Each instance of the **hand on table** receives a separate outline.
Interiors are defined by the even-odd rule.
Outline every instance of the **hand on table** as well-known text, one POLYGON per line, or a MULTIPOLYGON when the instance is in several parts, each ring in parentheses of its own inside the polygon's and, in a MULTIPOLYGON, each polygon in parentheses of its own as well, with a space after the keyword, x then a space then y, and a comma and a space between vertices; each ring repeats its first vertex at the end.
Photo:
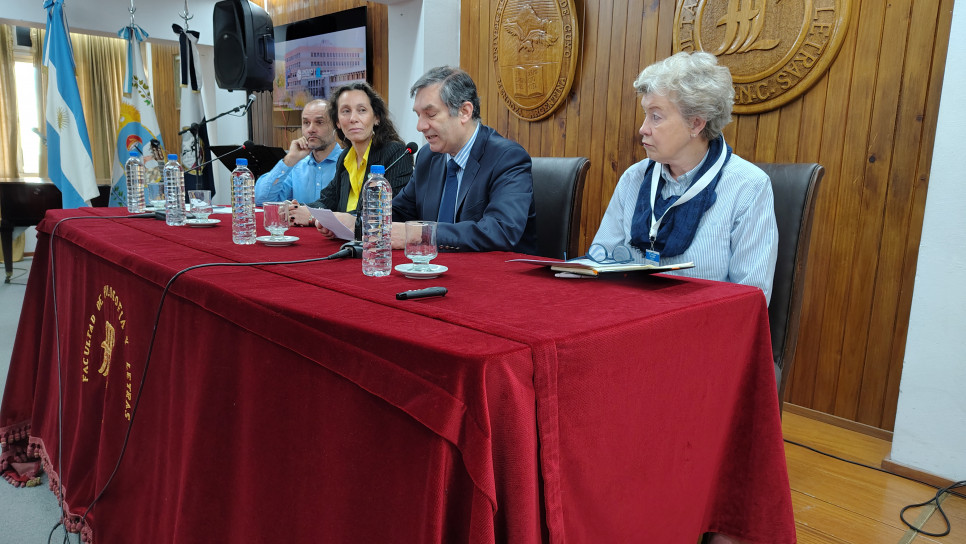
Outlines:
POLYGON ((289 219, 292 226, 314 226, 315 221, 306 205, 300 205, 297 200, 293 200, 289 209, 289 219))

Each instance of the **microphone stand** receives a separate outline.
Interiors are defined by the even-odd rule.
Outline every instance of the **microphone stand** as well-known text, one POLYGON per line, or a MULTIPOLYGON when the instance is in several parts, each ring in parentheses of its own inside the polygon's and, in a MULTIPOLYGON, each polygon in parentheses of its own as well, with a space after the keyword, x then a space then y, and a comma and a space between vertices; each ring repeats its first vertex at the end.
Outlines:
MULTIPOLYGON (((180 131, 177 135, 182 136, 185 132, 190 132, 192 136, 192 142, 191 149, 196 163, 191 169, 186 169, 185 173, 192 172, 194 176, 200 176, 202 168, 208 164, 212 163, 214 159, 204 164, 197 164, 199 158, 198 145, 198 133, 201 127, 231 113, 235 113, 244 110, 248 111, 255 100, 246 100, 246 103, 221 113, 209 119, 204 119, 202 123, 193 123, 188 127, 180 131)), ((249 132, 251 132, 251 127, 249 126, 249 132)), ((254 98, 254 94, 251 94, 252 98, 254 98)), ((251 123, 249 118, 249 125, 251 123)))
POLYGON ((178 134, 180 136, 187 132, 191 132, 196 137, 199 129, 204 125, 212 122, 228 114, 248 109, 250 104, 246 102, 247 103, 221 113, 212 118, 204 120, 202 124, 196 123, 192 123, 192 125, 185 129, 181 130, 178 134))

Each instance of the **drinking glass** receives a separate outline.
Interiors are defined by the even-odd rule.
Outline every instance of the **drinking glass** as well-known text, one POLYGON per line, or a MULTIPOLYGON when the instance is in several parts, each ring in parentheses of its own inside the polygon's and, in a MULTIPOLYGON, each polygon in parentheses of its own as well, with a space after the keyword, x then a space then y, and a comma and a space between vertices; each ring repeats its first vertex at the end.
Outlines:
POLYGON ((165 202, 165 194, 163 182, 149 182, 145 188, 145 198, 149 205, 156 210, 164 210, 165 202))
POLYGON ((265 202, 262 207, 263 209, 263 215, 264 225, 273 238, 277 238, 282 236, 289 226, 289 221, 288 217, 289 211, 289 202, 265 202))
POLYGON ((437 226, 436 221, 406 221, 405 226, 405 233, 406 237, 405 256, 413 261, 412 271, 426 271, 430 269, 429 262, 437 256, 437 246, 436 242, 437 226))
POLYGON ((212 213, 211 194, 211 190, 190 190, 188 193, 190 205, 190 211, 196 219, 203 221, 207 221, 210 214, 212 213))

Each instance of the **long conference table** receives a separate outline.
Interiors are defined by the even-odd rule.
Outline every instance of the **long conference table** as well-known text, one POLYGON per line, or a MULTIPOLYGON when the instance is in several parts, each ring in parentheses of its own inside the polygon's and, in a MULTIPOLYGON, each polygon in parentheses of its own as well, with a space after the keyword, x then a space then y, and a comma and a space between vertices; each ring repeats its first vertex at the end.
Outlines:
MULTIPOLYGON (((558 279, 547 269, 510 261, 514 253, 442 253, 435 261, 449 270, 434 280, 413 280, 395 271, 387 278, 364 277, 359 260, 193 269, 167 284, 178 271, 197 264, 289 261, 325 256, 340 248, 311 229, 291 229, 301 240, 287 247, 233 245, 228 214, 213 228, 169 227, 157 219, 101 219, 124 209, 51 210, 42 221, 0 414, 1 471, 15 459, 40 458, 69 512, 67 526, 96 543, 291 542, 649 542, 694 544, 704 531, 721 531, 754 543, 792 543, 796 537, 780 427, 765 301, 759 290, 745 286, 667 276, 630 275, 592 279, 558 279), (437 285, 449 288, 446 297, 396 301, 396 292, 437 285), (115 476, 82 525, 80 518, 118 466, 115 476), (117 463, 138 395, 140 400, 122 460, 117 463)), ((398 250, 393 263, 408 262, 398 250)))

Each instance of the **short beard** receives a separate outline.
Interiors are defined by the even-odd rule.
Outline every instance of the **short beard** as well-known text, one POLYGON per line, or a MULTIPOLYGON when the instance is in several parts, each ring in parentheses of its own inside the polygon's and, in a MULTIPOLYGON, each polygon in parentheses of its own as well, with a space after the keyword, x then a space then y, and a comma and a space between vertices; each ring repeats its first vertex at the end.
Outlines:
POLYGON ((323 139, 320 139, 322 143, 318 146, 311 149, 313 153, 317 151, 322 151, 326 149, 331 146, 334 141, 334 138, 333 140, 329 140, 327 141, 323 139))

